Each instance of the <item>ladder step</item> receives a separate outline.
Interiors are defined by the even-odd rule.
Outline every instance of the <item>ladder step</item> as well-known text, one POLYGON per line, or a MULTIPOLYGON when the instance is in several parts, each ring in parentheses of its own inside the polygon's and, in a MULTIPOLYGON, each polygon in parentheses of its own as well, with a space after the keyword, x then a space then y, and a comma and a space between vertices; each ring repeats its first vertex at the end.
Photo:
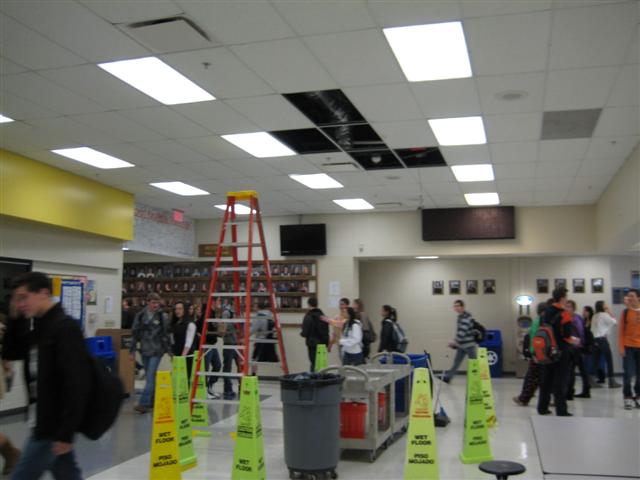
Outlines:
MULTIPOLYGON (((245 323, 246 319, 244 318, 232 318, 228 319, 207 319, 208 324, 209 323, 245 323)), ((254 320, 253 316, 251 320, 254 320)))
POLYGON ((198 372, 196 373, 200 376, 211 377, 226 377, 239 378, 245 376, 241 373, 227 372, 198 372))
POLYGON ((262 245, 259 243, 255 244, 257 243, 250 244, 247 242, 232 242, 228 243, 223 243, 219 245, 222 247, 229 247, 246 248, 250 248, 248 247, 255 248, 259 247, 262 245))
POLYGON ((275 366, 282 369, 282 366, 280 362, 263 362, 251 361, 250 364, 253 365, 262 366, 260 365, 269 366, 275 366))
MULTIPOLYGON (((213 297, 245 297, 247 296, 247 292, 215 292, 210 295, 213 297)), ((249 295, 256 297, 260 296, 262 297, 271 295, 267 292, 251 292, 251 294, 249 295)))
POLYGON ((279 340, 275 339, 250 339, 250 341, 254 343, 269 344, 277 344, 279 340))
POLYGON ((216 268, 216 271, 221 272, 246 272, 248 268, 247 266, 240 266, 236 267, 220 267, 216 268))
POLYGON ((243 345, 222 345, 222 347, 220 347, 224 350, 234 350, 245 349, 245 346, 243 345))
POLYGON ((238 405, 240 404, 240 400, 226 400, 222 398, 218 399, 197 399, 197 398, 193 400, 193 403, 214 404, 227 404, 238 405))

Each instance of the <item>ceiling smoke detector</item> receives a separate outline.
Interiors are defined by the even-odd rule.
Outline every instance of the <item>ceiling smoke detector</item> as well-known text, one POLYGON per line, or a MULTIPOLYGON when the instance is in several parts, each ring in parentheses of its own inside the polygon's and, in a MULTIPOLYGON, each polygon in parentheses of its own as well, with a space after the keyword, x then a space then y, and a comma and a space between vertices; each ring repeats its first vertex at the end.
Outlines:
POLYGON ((520 100, 528 96, 528 93, 524 91, 510 90, 507 91, 499 92, 494 95, 499 100, 509 101, 513 101, 520 100))

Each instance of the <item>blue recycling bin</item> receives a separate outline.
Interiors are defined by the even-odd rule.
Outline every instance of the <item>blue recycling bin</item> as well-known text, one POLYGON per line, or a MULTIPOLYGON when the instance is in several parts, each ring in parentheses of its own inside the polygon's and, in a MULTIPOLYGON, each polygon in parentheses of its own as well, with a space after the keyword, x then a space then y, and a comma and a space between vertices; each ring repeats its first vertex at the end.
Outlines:
POLYGON ((112 345, 112 337, 108 336, 98 336, 94 337, 90 337, 85 339, 86 344, 91 355, 99 359, 112 371, 116 371, 116 355, 112 345))
POLYGON ((480 344, 481 347, 485 347, 487 350, 487 355, 491 378, 501 377, 503 372, 503 344, 500 330, 486 330, 485 339, 480 344))
MULTIPOLYGON (((396 381, 395 396, 395 412, 405 414, 409 414, 405 406, 409 404, 409 402, 405 402, 405 394, 404 383, 407 379, 401 379, 396 381)), ((411 362, 412 370, 416 368, 428 368, 427 360, 428 354, 423 353, 421 354, 405 354, 410 358, 411 362)), ((393 364, 406 364, 406 359, 402 356, 393 354, 393 364)), ((387 357, 381 358, 381 363, 386 363, 387 357)), ((410 375, 409 380, 412 384, 413 377, 410 375)))

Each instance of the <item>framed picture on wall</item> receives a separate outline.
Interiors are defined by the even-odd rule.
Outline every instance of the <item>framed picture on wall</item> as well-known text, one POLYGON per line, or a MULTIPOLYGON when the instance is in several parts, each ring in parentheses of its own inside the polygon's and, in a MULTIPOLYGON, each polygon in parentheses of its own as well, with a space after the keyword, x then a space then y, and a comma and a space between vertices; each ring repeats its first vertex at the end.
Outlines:
POLYGON ((537 293, 540 294, 548 294, 549 292, 549 283, 548 279, 537 279, 536 281, 537 293))
POLYGON ((563 278, 558 278, 554 279, 554 289, 561 288, 566 288, 567 286, 567 280, 563 278))
POLYGON ((478 292, 478 281, 476 280, 467 280, 466 283, 466 293, 469 294, 477 294, 478 292))
POLYGON ((459 280, 450 280, 449 283, 449 294, 452 295, 459 295, 461 292, 461 281, 459 280))
POLYGON ((612 290, 612 303, 615 305, 622 305, 624 302, 624 296, 628 293, 629 289, 629 287, 613 287, 612 290))
POLYGON ((496 292, 496 281, 493 279, 487 279, 483 280, 483 293, 486 294, 495 294, 496 292))
POLYGON ((603 293, 604 291, 604 279, 602 278, 592 278, 591 281, 591 292, 594 293, 603 293))
POLYGON ((585 279, 583 278, 574 278, 572 281, 573 289, 573 293, 585 293, 585 279))
POLYGON ((433 281, 432 284, 432 294, 435 295, 443 295, 444 293, 444 281, 433 281))

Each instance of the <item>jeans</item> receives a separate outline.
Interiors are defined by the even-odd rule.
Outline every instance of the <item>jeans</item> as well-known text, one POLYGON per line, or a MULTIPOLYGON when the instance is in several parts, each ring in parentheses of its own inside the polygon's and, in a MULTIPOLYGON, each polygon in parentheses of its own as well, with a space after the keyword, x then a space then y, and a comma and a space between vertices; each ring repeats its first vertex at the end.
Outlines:
MULTIPOLYGON (((223 358, 223 363, 222 368, 223 372, 230 373, 232 369, 233 364, 236 359, 237 355, 236 351, 232 349, 224 349, 222 354, 223 358)), ((223 390, 224 394, 229 394, 233 393, 233 387, 232 378, 225 376, 223 379, 224 386, 223 390)), ((214 385, 218 379, 218 377, 210 377, 212 380, 210 386, 214 385)), ((218 365, 217 371, 219 371, 219 356, 217 357, 218 365)), ((215 361, 215 357, 212 357, 212 360, 215 361)), ((216 352, 217 355, 217 349, 216 352)))
POLYGON ((46 471, 50 471, 54 479, 59 480, 82 480, 82 475, 75 458, 75 454, 73 450, 67 454, 56 456, 52 450, 54 441, 50 440, 38 440, 31 436, 28 438, 19 461, 12 474, 11 480, 35 480, 43 476, 46 471))
POLYGON ((566 396, 567 398, 568 385, 573 364, 572 359, 572 352, 567 349, 561 351, 560 359, 556 362, 544 366, 540 388, 537 410, 539 414, 545 414, 549 409, 550 398, 553 392, 555 402, 556 414, 562 416, 568 413, 566 396))
POLYGON ((572 352, 572 364, 570 372, 569 387, 567 393, 567 399, 573 399, 575 392, 575 381, 576 377, 575 372, 575 368, 577 367, 582 380, 582 393, 590 393, 590 385, 583 354, 576 350, 572 352))
MULTIPOLYGON (((204 355, 205 369, 206 372, 219 372, 221 368, 221 362, 219 353, 216 348, 212 348, 204 355)), ((207 387, 209 388, 215 384, 217 377, 207 376, 206 381, 207 387)))
POLYGON ((636 347, 631 347, 625 346, 625 354, 623 360, 624 375, 623 394, 625 398, 632 398, 634 395, 632 395, 631 383, 633 378, 635 377, 635 381, 634 392, 636 398, 640 397, 640 348, 636 347))
POLYGON ((451 368, 445 375, 444 379, 449 380, 456 374, 459 367, 464 359, 465 355, 469 357, 469 359, 477 359, 477 350, 475 345, 472 346, 465 348, 457 348, 456 353, 453 364, 451 368))
POLYGON ((355 366, 360 365, 364 363, 364 360, 363 353, 352 354, 348 353, 344 352, 346 353, 343 353, 343 365, 351 365, 355 366))
MULTIPOLYGON (((608 378, 613 378, 614 371, 613 368, 613 363, 612 354, 609 342, 607 337, 598 337, 594 339, 596 347, 594 358, 595 367, 597 371, 600 366, 600 359, 604 356, 606 364, 607 374, 608 378)), ((601 379, 604 380, 604 374, 601 379)))
POLYGON ((156 374, 162 356, 142 356, 142 359, 144 367, 146 380, 144 389, 139 400, 139 405, 146 407, 153 407, 155 390, 156 374))

